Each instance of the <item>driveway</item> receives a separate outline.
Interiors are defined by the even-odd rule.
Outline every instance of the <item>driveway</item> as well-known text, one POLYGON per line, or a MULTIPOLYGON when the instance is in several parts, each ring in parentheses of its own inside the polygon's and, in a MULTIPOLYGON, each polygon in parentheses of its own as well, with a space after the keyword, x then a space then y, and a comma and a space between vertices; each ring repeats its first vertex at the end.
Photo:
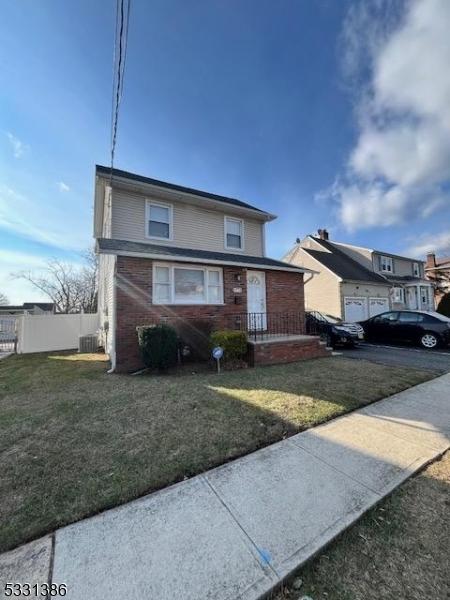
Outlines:
POLYGON ((393 366, 401 366, 424 369, 439 373, 445 373, 450 372, 450 349, 424 350, 412 347, 376 344, 361 343, 355 348, 342 351, 343 356, 350 358, 363 359, 382 364, 393 366))

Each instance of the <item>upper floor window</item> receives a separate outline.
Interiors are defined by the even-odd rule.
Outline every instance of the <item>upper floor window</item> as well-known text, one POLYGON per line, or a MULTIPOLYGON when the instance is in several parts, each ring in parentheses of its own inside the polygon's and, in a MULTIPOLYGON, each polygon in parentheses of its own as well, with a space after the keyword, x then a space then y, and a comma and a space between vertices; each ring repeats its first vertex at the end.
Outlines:
POLYGON ((236 249, 241 250, 244 248, 243 239, 243 227, 244 229, 243 220, 229 217, 225 217, 225 249, 236 249))
POLYGON ((172 240, 172 205, 164 204, 157 202, 147 201, 146 207, 147 219, 147 237, 157 239, 172 240))
POLYGON ((380 270, 383 272, 393 273, 393 261, 392 257, 384 256, 380 256, 380 270))
POLYGON ((420 267, 419 263, 415 262, 413 264, 413 275, 416 277, 420 277, 420 267))

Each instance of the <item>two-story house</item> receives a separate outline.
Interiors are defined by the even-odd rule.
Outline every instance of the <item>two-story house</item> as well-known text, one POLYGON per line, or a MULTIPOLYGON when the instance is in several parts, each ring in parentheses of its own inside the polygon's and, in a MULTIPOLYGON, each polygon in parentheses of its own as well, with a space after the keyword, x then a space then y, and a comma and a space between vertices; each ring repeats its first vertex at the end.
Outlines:
POLYGON ((429 281, 425 279, 423 262, 415 259, 397 255, 387 252, 330 241, 327 230, 319 229, 318 236, 310 236, 298 241, 283 259, 291 264, 320 271, 305 283, 305 302, 307 310, 317 310, 352 322, 361 321, 377 314, 393 309, 405 309, 434 310, 433 289, 429 281))
POLYGON ((239 200, 167 183, 115 169, 96 166, 94 233, 99 260, 99 313, 103 340, 114 369, 124 371, 135 370, 142 365, 138 349, 136 327, 156 322, 162 319, 213 319, 217 328, 237 328, 242 320, 258 314, 253 326, 266 329, 268 316, 275 312, 304 314, 304 294, 303 275, 307 269, 268 258, 265 251, 265 227, 275 216, 239 200))

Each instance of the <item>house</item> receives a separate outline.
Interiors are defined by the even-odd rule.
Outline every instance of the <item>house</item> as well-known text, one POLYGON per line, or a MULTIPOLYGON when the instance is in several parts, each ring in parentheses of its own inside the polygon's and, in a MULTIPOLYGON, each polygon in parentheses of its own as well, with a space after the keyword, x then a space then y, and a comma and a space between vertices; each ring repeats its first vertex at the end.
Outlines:
MULTIPOLYGON (((296 314, 295 322, 303 325, 304 309, 303 275, 308 269, 269 258, 265 251, 265 227, 275 216, 239 200, 164 182, 108 167, 96 166, 94 233, 99 261, 99 304, 101 335, 115 371, 131 371, 142 367, 137 341, 136 327, 162 321, 175 322, 208 319, 218 328, 228 328, 269 330, 275 315, 296 314)), ((253 362, 275 362, 276 356, 294 360, 300 357, 325 355, 317 339, 309 337, 307 341, 297 340, 298 348, 290 348, 289 357, 283 347, 262 345, 254 346, 252 352, 253 362)), ((302 333, 297 329, 285 333, 302 333)))
POLYGON ((450 257, 436 258, 435 253, 428 253, 426 258, 425 273, 428 280, 434 284, 435 304, 438 306, 443 297, 450 294, 450 257))
POLYGON ((283 259, 290 264, 319 271, 319 275, 314 275, 305 281, 305 302, 307 310, 317 310, 353 322, 361 320, 392 309, 410 309, 433 310, 434 306, 432 285, 425 279, 424 262, 390 253, 352 245, 330 241, 328 232, 324 229, 318 229, 318 236, 309 235, 294 246, 283 259))
POLYGON ((0 316, 17 316, 25 314, 37 315, 50 314, 54 314, 55 310, 55 304, 51 302, 50 303, 44 302, 27 302, 20 305, 0 305, 0 316))

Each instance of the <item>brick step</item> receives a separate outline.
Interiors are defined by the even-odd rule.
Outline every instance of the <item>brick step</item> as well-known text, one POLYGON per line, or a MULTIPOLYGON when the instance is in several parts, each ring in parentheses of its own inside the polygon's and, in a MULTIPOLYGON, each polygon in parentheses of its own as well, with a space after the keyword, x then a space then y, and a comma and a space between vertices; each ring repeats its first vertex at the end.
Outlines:
POLYGON ((252 366, 276 364, 295 362, 312 358, 327 357, 331 356, 331 350, 316 336, 308 336, 301 335, 297 336, 289 336, 284 339, 280 337, 258 341, 248 341, 249 364, 252 366))

